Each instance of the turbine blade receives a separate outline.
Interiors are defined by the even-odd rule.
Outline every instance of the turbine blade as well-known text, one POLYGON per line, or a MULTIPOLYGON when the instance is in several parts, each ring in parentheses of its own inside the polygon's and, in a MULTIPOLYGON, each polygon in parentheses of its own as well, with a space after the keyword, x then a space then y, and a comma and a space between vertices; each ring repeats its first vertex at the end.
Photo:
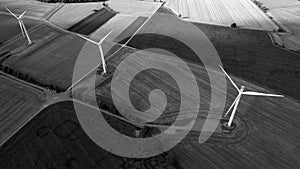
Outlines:
POLYGON ((239 89, 232 79, 230 77, 226 72, 221 65, 219 65, 222 71, 223 71, 226 76, 237 90, 239 91, 239 89))
POLYGON ((239 97, 238 95, 234 101, 225 114, 224 117, 226 117, 231 110, 233 108, 237 101, 241 96, 239 94, 239 97))
POLYGON ((258 96, 262 96, 277 97, 285 97, 283 95, 271 94, 262 93, 256 92, 247 91, 245 92, 241 93, 245 95, 258 96))
POLYGON ((18 19, 22 19, 22 18, 25 14, 27 11, 25 11, 20 15, 19 15, 18 19))
POLYGON ((99 41, 98 45, 102 44, 107 37, 113 32, 113 30, 111 31, 107 34, 99 41))
POLYGON ((22 24, 20 20, 19 22, 18 22, 22 33, 23 37, 25 37, 24 30, 22 29, 24 29, 22 24))
POLYGON ((17 19, 19 18, 11 11, 6 7, 5 8, 6 10, 17 19))
POLYGON ((98 44, 96 42, 86 37, 79 34, 77 34, 78 36, 94 44, 98 44))

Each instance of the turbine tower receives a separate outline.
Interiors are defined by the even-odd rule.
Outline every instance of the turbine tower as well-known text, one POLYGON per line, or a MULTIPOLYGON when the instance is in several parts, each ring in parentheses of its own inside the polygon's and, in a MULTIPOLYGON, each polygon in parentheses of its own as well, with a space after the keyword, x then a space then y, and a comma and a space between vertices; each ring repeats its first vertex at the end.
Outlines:
POLYGON ((256 92, 250 91, 245 91, 244 92, 245 88, 244 86, 241 86, 240 90, 230 77, 222 67, 220 64, 221 71, 222 70, 226 76, 230 81, 237 91, 239 92, 237 96, 232 104, 227 111, 224 117, 226 117, 233 107, 233 109, 231 115, 227 124, 228 127, 231 127, 233 121, 237 108, 242 96, 244 95, 257 96, 275 97, 284 97, 283 95, 269 94, 256 92))
POLYGON ((18 20, 19 25, 23 36, 25 39, 25 35, 26 37, 29 45, 33 43, 32 42, 27 31, 22 19, 23 19, 24 16, 26 12, 25 10, 21 15, 18 16, 11 11, 7 8, 6 9, 7 11, 18 20))
POLYGON ((113 32, 113 30, 111 31, 106 35, 98 42, 96 42, 83 36, 79 34, 77 35, 88 41, 92 43, 97 45, 99 49, 102 62, 103 68, 103 73, 105 74, 107 72, 106 69, 106 65, 103 52, 102 45, 102 44, 107 37, 113 32))

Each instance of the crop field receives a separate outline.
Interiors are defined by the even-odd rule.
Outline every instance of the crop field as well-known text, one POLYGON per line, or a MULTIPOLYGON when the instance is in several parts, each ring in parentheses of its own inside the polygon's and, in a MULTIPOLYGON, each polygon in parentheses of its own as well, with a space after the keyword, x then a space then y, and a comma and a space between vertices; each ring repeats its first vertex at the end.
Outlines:
POLYGON ((95 11, 95 12, 71 27, 67 30, 81 34, 88 35, 92 33, 108 21, 116 15, 116 13, 105 8, 101 8, 100 10, 95 11))
POLYGON ((187 18, 194 21, 212 23, 225 25, 230 26, 232 23, 236 23, 240 27, 245 28, 249 28, 269 30, 273 31, 278 29, 278 27, 253 3, 249 0, 213 0, 215 1, 207 0, 170 0, 166 7, 167 7, 181 14, 183 18, 187 18))
POLYGON ((271 10, 271 12, 276 19, 282 24, 289 29, 292 33, 293 34, 287 34, 279 35, 283 41, 286 48, 296 51, 300 51, 300 13, 299 6, 291 6, 293 7, 280 8, 271 10))
MULTIPOLYGON (((280 49, 273 45, 266 31, 233 29, 226 27, 194 23, 209 39, 216 49, 225 67, 229 72, 242 79, 249 81, 290 96, 297 99, 300 99, 300 95, 298 92, 300 89, 299 82, 300 84, 300 67, 299 54, 280 49)), ((175 44, 171 44, 170 39, 156 38, 154 43, 153 37, 158 36, 156 35, 147 34, 143 35, 141 34, 132 39, 132 40, 128 45, 138 49, 153 48, 160 48, 167 49, 181 57, 190 61, 197 62, 191 53, 182 49, 178 52, 175 44)), ((168 30, 163 29, 163 25, 168 22, 163 18, 158 15, 150 19, 140 32, 141 33, 155 30, 159 33, 175 32, 173 34, 180 37, 175 24, 172 29, 170 25, 168 30)), ((168 24, 172 24, 169 21, 168 24)))
POLYGON ((27 46, 28 42, 27 41, 21 34, 1 46, 0 51, 1 51, 0 55, 1 63, 2 65, 5 61, 13 56, 18 56, 27 55, 31 52, 44 45, 49 41, 50 41, 60 35, 60 32, 57 31, 51 28, 46 25, 41 24, 33 29, 29 30, 28 32, 33 42, 32 46, 27 46))
MULTIPOLYGON (((230 134, 222 133, 221 125, 217 127, 216 131, 206 143, 200 144, 198 142, 199 133, 201 126, 195 125, 190 134, 177 146, 170 151, 175 155, 177 162, 184 168, 188 169, 192 168, 198 169, 200 166, 204 168, 285 168, 297 168, 299 164, 298 158, 300 154, 297 150, 300 148, 299 141, 300 118, 298 112, 300 105, 299 101, 292 98, 287 95, 285 98, 272 98, 244 96, 238 108, 237 115, 235 119, 235 123, 239 128, 230 134)), ((168 76, 161 72, 151 71, 140 73, 130 84, 132 97, 131 103, 139 110, 148 107, 149 90, 157 89, 161 89, 166 95, 168 99, 166 108, 163 114, 153 122, 156 124, 168 124, 174 121, 178 114, 178 106, 180 103, 178 87, 168 76)), ((202 66, 186 60, 186 62, 196 77, 200 90, 201 100, 199 113, 196 124, 203 124, 210 104, 210 85, 206 71, 202 66)), ((102 108, 116 113, 111 96, 111 77, 102 78, 100 77, 97 82, 96 93, 98 105, 102 108)), ((113 56, 108 64, 109 72, 114 72, 121 61, 135 51, 132 49, 124 48, 113 56)), ((274 92, 235 77, 232 79, 239 85, 245 85, 247 90, 251 90, 268 93, 274 93, 274 92)), ((225 111, 227 110, 237 94, 233 86, 228 81, 227 88, 227 98, 225 111)), ((89 97, 93 91, 79 88, 77 92, 83 101, 89 102, 89 97)), ((132 62, 132 68, 138 67, 143 63, 132 62)), ((215 108, 219 105, 211 105, 215 108)), ((118 95, 122 98, 126 96, 118 95)))
POLYGON ((113 31, 109 37, 106 39, 109 41, 113 41, 119 43, 125 43, 126 38, 127 39, 137 31, 137 30, 147 19, 146 17, 136 16, 131 16, 119 14, 118 14, 112 18, 105 24, 95 31, 91 36, 92 37, 98 40, 99 40, 108 33, 108 32, 113 31))
MULTIPOLYGON (((99 49, 95 45, 88 43, 83 39, 75 35, 61 32, 46 25, 42 25, 42 26, 35 30, 31 32, 31 36, 35 42, 39 41, 39 43, 35 43, 37 46, 19 52, 20 49, 14 49, 15 45, 20 45, 18 44, 22 42, 15 43, 5 46, 5 50, 3 50, 3 65, 15 71, 16 72, 20 72, 29 76, 36 83, 41 86, 50 86, 57 88, 61 91, 66 89, 71 86, 72 82, 73 71, 75 63, 79 56, 84 57, 99 58, 99 49), (6 52, 4 51, 11 51, 13 52, 6 52), (12 51, 13 50, 18 50, 16 51, 12 51)), ((113 44, 106 42, 103 45, 104 53, 108 52, 108 48, 110 49, 113 44)), ((115 51, 115 48, 111 49, 115 51)))
MULTIPOLYGON (((200 144, 198 142, 199 133, 193 131, 175 148, 171 151, 177 155, 178 162, 183 168, 196 169, 200 166, 204 168, 233 168, 231 169, 240 168, 287 168, 296 169, 300 165, 299 160, 300 153, 297 151, 300 147, 299 142, 300 127, 299 122, 300 120, 298 111, 300 107, 299 101, 288 97, 280 99, 275 98, 271 98, 244 96, 237 110, 237 115, 234 122, 240 126, 235 133, 228 135, 216 132, 207 142, 200 144)), ((248 87, 248 90, 262 91, 267 93, 271 92, 249 83, 234 79, 237 84, 242 84, 248 87)), ((230 89, 227 95, 227 103, 232 103, 235 91, 233 87, 228 83, 230 89)))
POLYGON ((142 13, 142 16, 146 16, 146 17, 151 15, 151 13, 153 13, 160 7, 162 3, 160 2, 147 1, 131 0, 110 0, 108 3, 109 8, 113 9, 115 11, 120 13, 121 14, 128 14, 133 16, 136 15, 140 16, 142 13))
MULTIPOLYGON (((62 91, 71 85, 72 73, 76 60, 85 41, 73 35, 62 34, 62 35, 58 37, 39 48, 33 51, 28 54, 20 55, 13 55, 2 64, 13 69, 13 70, 27 74, 36 81, 42 84, 58 86, 62 91)), ((43 29, 36 32, 39 34, 43 32, 43 29)))
MULTIPOLYGON (((234 81, 239 85, 245 85, 247 90, 253 90, 268 93, 282 93, 287 97, 283 98, 243 97, 237 112, 237 116, 234 122, 240 127, 236 131, 229 135, 220 132, 220 125, 210 139, 205 144, 198 144, 199 128, 194 128, 181 144, 171 150, 176 156, 178 163, 184 168, 193 168, 197 169, 200 167, 208 168, 298 168, 299 164, 299 133, 300 129, 298 111, 300 107, 299 98, 299 78, 298 73, 300 69, 299 55, 273 46, 267 32, 250 30, 238 30, 225 27, 200 24, 194 24, 207 35, 217 50, 225 68, 230 74, 234 76, 234 81)), ((200 107, 204 110, 208 108, 210 99, 209 84, 207 80, 206 72, 200 66, 196 64, 195 56, 187 49, 178 46, 168 38, 153 34, 141 34, 132 39, 129 45, 139 49, 154 48, 167 49, 184 59, 192 69, 196 69, 193 73, 197 72, 196 77, 199 78, 202 98, 200 107)), ((147 107, 149 90, 158 88, 163 90, 170 98, 171 110, 167 107, 167 111, 173 112, 179 100, 176 100, 178 92, 168 85, 172 84, 167 76, 154 72, 144 74, 136 78, 134 86, 132 90, 135 94, 131 101, 135 106, 138 109, 147 107), (163 88, 165 83, 169 90, 163 88), (161 76, 164 76, 163 81, 161 76), (155 81, 155 78, 160 80, 155 81)), ((111 96, 111 86, 110 82, 111 78, 106 78, 97 83, 96 93, 98 105, 115 112, 111 96)), ((179 35, 184 33, 179 31, 173 25, 174 30, 170 29, 164 30, 163 24, 170 24, 159 17, 153 17, 140 32, 147 32, 147 30, 157 30, 157 32, 170 31, 179 35)), ((116 54, 108 64, 109 72, 114 72, 119 63, 135 50, 123 48, 120 52, 116 54)), ((225 110, 229 107, 237 93, 228 81, 228 88, 226 106, 225 110)), ((167 113, 167 118, 161 117, 155 122, 164 124, 168 121, 173 121, 175 117, 171 118, 167 113)), ((90 93, 88 92, 84 93, 81 88, 82 99, 88 102, 90 93)), ((200 123, 205 115, 200 113, 202 118, 197 118, 200 123)), ((132 63, 132 68, 138 67, 138 63, 132 63)))
MULTIPOLYGON (((8 15, 0 14, 0 33, 1 31, 0 38, 0 45, 5 41, 6 41, 17 35, 21 34, 21 31, 17 20, 12 16, 8 15)), ((40 22, 35 20, 25 18, 24 21, 24 23, 26 27, 28 30, 35 26, 40 22)))
POLYGON ((118 165, 121 161, 114 157, 109 153, 102 149, 92 142, 92 141, 84 132, 80 126, 73 108, 72 101, 51 106, 44 110, 23 128, 8 142, 1 147, 0 152, 1 161, 0 168, 5 168, 16 169, 21 167, 24 169, 53 168, 61 167, 65 168, 72 167, 82 168, 82 167, 91 169, 98 168, 107 168, 118 169, 118 165))
POLYGON ((23 123, 33 116, 39 109, 42 105, 44 101, 44 96, 42 92, 37 90, 15 82, 6 77, 0 75, 0 86, 1 84, 0 93, 0 103, 1 107, 0 114, 0 144, 2 144, 5 139, 9 136, 14 133, 16 129, 20 127, 23 123))
POLYGON ((16 13, 22 13, 25 11, 27 11, 26 15, 37 18, 43 18, 45 17, 52 12, 61 5, 57 3, 45 3, 39 2, 35 0, 0 0, 0 11, 7 11, 3 8, 6 7, 7 7, 16 13))
MULTIPOLYGON (((140 169, 143 164, 153 168, 158 167, 163 169, 172 168, 170 161, 165 155, 158 156, 140 161, 132 159, 121 158, 110 153, 96 145, 85 133, 81 127, 75 113, 72 102, 61 102, 46 108, 7 142, 0 148, 0 156, 1 158, 0 167, 5 168, 16 169, 21 167, 25 169, 56 168, 82 168, 91 169, 100 168, 119 169, 139 166, 140 169)), ((113 124, 128 129, 134 129, 133 125, 126 124, 120 121, 113 124)))
POLYGON ((267 7, 272 10, 272 9, 281 8, 296 6, 298 5, 299 6, 300 4, 298 0, 258 0, 263 3, 263 5, 267 7))
POLYGON ((64 4, 64 6, 52 15, 49 20, 52 23, 62 28, 67 29, 79 22, 90 15, 94 13, 94 10, 98 10, 102 8, 102 3, 83 3, 77 4, 79 3, 76 3, 72 4, 64 4))

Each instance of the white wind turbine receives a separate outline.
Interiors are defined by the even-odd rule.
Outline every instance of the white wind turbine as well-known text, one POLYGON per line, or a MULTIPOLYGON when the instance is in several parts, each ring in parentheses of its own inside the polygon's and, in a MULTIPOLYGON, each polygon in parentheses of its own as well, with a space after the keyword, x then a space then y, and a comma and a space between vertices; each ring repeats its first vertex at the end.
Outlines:
POLYGON ((77 35, 88 41, 92 43, 97 45, 99 48, 100 53, 103 67, 103 73, 105 74, 107 72, 106 69, 106 65, 103 52, 102 45, 102 44, 107 37, 113 32, 113 30, 111 31, 106 35, 98 42, 96 42, 83 36, 79 34, 77 35))
POLYGON ((250 91, 245 91, 244 92, 245 88, 244 86, 241 86, 240 90, 230 77, 222 67, 220 64, 221 71, 222 70, 226 76, 230 81, 233 85, 238 91, 239 92, 238 95, 230 107, 227 111, 224 117, 228 116, 227 115, 231 110, 233 108, 230 118, 227 124, 227 125, 229 128, 232 124, 237 108, 241 98, 244 95, 259 96, 276 97, 284 97, 283 95, 269 94, 256 92, 250 91))
POLYGON ((7 11, 18 20, 19 25, 23 36, 24 37, 26 36, 29 45, 33 43, 32 42, 27 31, 22 19, 23 19, 24 16, 26 12, 25 10, 21 15, 18 16, 16 15, 11 11, 7 8, 6 9, 7 11))

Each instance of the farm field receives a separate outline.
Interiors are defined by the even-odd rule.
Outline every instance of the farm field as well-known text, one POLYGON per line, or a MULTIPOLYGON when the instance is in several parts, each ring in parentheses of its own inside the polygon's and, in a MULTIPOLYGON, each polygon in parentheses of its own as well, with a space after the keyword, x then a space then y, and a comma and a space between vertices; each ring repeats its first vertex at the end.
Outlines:
POLYGON ((45 17, 60 7, 60 4, 56 3, 45 3, 39 2, 35 0, 0 0, 0 11, 4 11, 7 12, 4 7, 6 7, 10 8, 13 12, 18 13, 22 13, 25 11, 27 11, 27 16, 38 18, 43 18, 45 17))
POLYGON ((291 33, 285 34, 281 34, 279 35, 283 41, 285 47, 291 50, 300 52, 300 9, 299 11, 300 2, 298 2, 299 6, 288 7, 284 8, 273 9, 270 11, 277 20, 291 31, 291 33))
POLYGON ((102 3, 94 3, 90 2, 92 3, 83 3, 77 4, 79 3, 64 4, 64 6, 52 15, 49 19, 50 22, 64 29, 67 29, 79 22, 90 15, 94 13, 94 10, 98 10, 102 8, 102 3))
MULTIPOLYGON (((21 31, 17 20, 12 16, 8 15, 0 14, 0 33, 1 31, 0 38, 0 45, 5 41, 6 41, 12 38, 17 35, 21 34, 21 31)), ((24 21, 24 23, 26 27, 28 30, 35 26, 39 23, 39 21, 25 18, 24 21)))
POLYGON ((121 14, 128 14, 133 16, 137 15, 139 16, 143 16, 147 17, 152 15, 151 14, 155 12, 162 4, 161 2, 155 2, 147 0, 146 1, 132 0, 109 0, 111 1, 107 2, 108 6, 115 11, 120 13, 121 14))
MULTIPOLYGON (((91 169, 100 168, 119 169, 137 166, 146 165, 153 167, 159 167, 163 169, 168 169, 162 166, 167 166, 171 167, 172 164, 168 164, 168 161, 165 155, 141 161, 123 158, 113 155, 95 144, 85 133, 81 127, 74 111, 73 103, 69 101, 70 102, 63 102, 50 106, 45 109, 16 134, 5 144, 0 149, 0 155, 1 159, 0 166, 2 168, 18 169, 21 165, 23 169, 42 168, 71 168, 69 167, 91 169)), ((120 121, 119 120, 118 125, 128 129, 133 129, 133 127, 120 121)))
POLYGON ((72 101, 51 106, 45 109, 22 129, 8 142, 1 147, 0 152, 1 159, 0 166, 2 168, 6 168, 15 169, 20 168, 21 165, 23 169, 42 168, 54 168, 61 167, 66 168, 70 167, 87 168, 107 168, 118 169, 119 160, 104 150, 100 148, 95 144, 92 141, 84 132, 80 126, 72 106, 72 101))
MULTIPOLYGON (((95 58, 99 58, 99 49, 95 45, 88 43, 83 39, 75 35, 62 32, 46 25, 44 25, 37 29, 31 32, 33 39, 39 39, 39 43, 34 43, 38 45, 32 49, 28 49, 24 50, 20 53, 15 51, 6 53, 4 51, 3 61, 3 65, 12 69, 17 72, 22 72, 20 73, 26 74, 34 80, 38 85, 47 86, 52 86, 59 89, 61 91, 65 90, 72 85, 72 81, 73 71, 75 63, 79 56, 84 57, 95 58)), ((105 50, 111 49, 113 43, 105 42, 103 45, 104 53, 109 52, 105 50)), ((6 51, 12 51, 17 43, 13 43, 6 47, 6 51)), ((83 68, 87 68, 89 65, 83 68)))
POLYGON ((81 34, 88 35, 92 33, 108 21, 116 15, 114 12, 105 8, 101 8, 101 9, 90 15, 76 24, 70 27, 68 30, 74 32, 81 34))
MULTIPOLYGON (((296 150, 300 148, 299 141, 300 139, 299 134, 299 115, 298 111, 300 107, 299 101, 287 97, 280 99, 273 98, 255 97, 243 97, 238 108, 235 123, 239 125, 237 132, 230 135, 226 135, 216 132, 209 140, 202 144, 198 143, 199 133, 195 132, 198 129, 194 129, 176 148, 170 151, 175 154, 176 159, 178 159, 178 163, 184 168, 193 169, 198 169, 200 165, 203 168, 250 168, 287 168, 296 169, 300 165, 299 161, 300 153, 296 150)), ((234 79, 236 83, 245 85, 248 90, 260 91, 268 93, 271 92, 262 88, 240 80, 234 79)), ((235 90, 228 81, 229 91, 227 95, 227 102, 228 106, 233 102, 235 90)))
POLYGON ((18 128, 26 121, 30 118, 37 112, 44 102, 44 94, 40 91, 26 86, 11 80, 3 75, 0 75, 0 86, 1 84, 0 93, 0 103, 1 107, 0 114, 0 144, 2 145, 4 140, 9 136, 13 134, 17 128, 18 128))
POLYGON ((298 0, 260 0, 260 2, 262 2, 265 7, 266 5, 269 9, 273 10, 271 9, 282 8, 295 6, 299 6, 300 5, 298 0))
POLYGON ((125 43, 126 39, 127 39, 137 31, 137 30, 147 19, 146 17, 136 16, 132 16, 126 15, 118 14, 112 18, 106 23, 95 31, 90 37, 92 37, 95 39, 99 40, 107 34, 108 32, 113 31, 109 37, 106 39, 109 41, 113 41, 119 43, 125 43))
MULTIPOLYGON (((297 168, 299 164, 298 160, 300 153, 297 151, 300 147, 298 143, 300 139, 299 134, 299 124, 300 118, 298 112, 300 105, 299 101, 287 96, 284 98, 244 97, 239 105, 235 122, 239 128, 231 134, 226 134, 222 133, 221 126, 218 126, 216 131, 208 141, 202 144, 198 143, 199 132, 205 119, 210 103, 210 84, 208 79, 206 70, 201 66, 193 62, 187 61, 186 62, 196 76, 199 87, 201 102, 199 114, 195 125, 190 134, 177 146, 171 150, 171 154, 175 154, 176 159, 179 165, 187 169, 198 169, 200 166, 204 168, 251 168, 255 167, 260 168, 297 168)), ((131 103, 139 110, 143 110, 148 104, 149 91, 156 89, 161 89, 166 95, 168 99, 166 108, 162 115, 153 122, 156 124, 168 124, 174 121, 178 114, 178 106, 181 102, 178 98, 179 90, 175 83, 163 73, 150 70, 142 73, 135 77, 134 81, 131 81, 131 94, 135 97, 131 97, 131 103)), ((99 77, 96 89, 96 93, 98 105, 105 109, 116 113, 111 96, 111 83, 112 77, 103 78, 99 77)), ((135 51, 132 49, 124 48, 113 56, 108 64, 109 72, 114 72, 121 61, 135 51)), ((268 93, 274 93, 274 92, 235 77, 232 79, 239 85, 245 85, 247 90, 251 90, 268 93)), ((227 97, 225 110, 227 110, 237 94, 235 90, 228 80, 227 85, 227 97)), ((77 94, 83 101, 88 102, 93 90, 89 90, 82 88, 77 88, 77 94)), ((132 69, 139 67, 139 62, 132 62, 132 69)), ((123 94, 118 97, 124 98, 123 94)), ((217 107, 220 105, 211 105, 217 107)))
MULTIPOLYGON (((268 35, 268 32, 255 30, 233 29, 226 27, 194 23, 209 39, 216 49, 220 57, 225 68, 231 73, 240 78, 268 88, 290 96, 300 100, 299 89, 300 78, 299 73, 300 71, 299 54, 280 49, 273 45, 268 35)), ((184 59, 199 63, 199 59, 196 59, 190 51, 187 51, 183 48, 178 51, 175 44, 169 39, 159 37, 158 35, 145 34, 136 36, 128 45, 138 49, 153 48, 159 48, 168 50, 184 59)), ((145 26, 140 31, 140 33, 145 33, 151 31, 149 30, 162 34, 170 33, 174 32, 172 36, 176 36, 180 39, 180 31, 176 30, 176 25, 171 26, 173 23, 167 19, 158 15, 150 19, 145 26)))
POLYGON ((236 23, 240 27, 245 28, 256 29, 260 29, 273 31, 274 30, 278 30, 278 26, 271 21, 256 5, 249 0, 213 0, 215 1, 207 0, 169 0, 166 7, 176 11, 177 13, 182 15, 182 17, 188 19, 186 20, 191 20, 200 22, 211 23, 219 24, 229 26, 233 23, 236 23))

